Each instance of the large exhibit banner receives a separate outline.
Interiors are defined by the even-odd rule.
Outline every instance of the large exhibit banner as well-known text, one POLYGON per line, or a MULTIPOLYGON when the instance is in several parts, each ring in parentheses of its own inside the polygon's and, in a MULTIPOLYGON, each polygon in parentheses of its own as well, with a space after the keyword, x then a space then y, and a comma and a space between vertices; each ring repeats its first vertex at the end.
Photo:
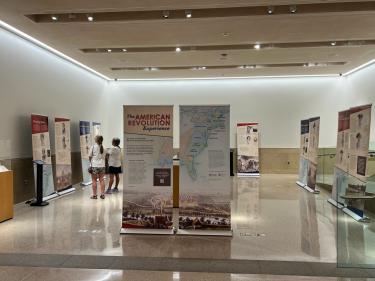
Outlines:
POLYGON ((364 218, 364 202, 367 198, 366 189, 366 181, 370 134, 371 113, 372 105, 363 105, 365 106, 354 107, 345 111, 339 112, 338 119, 338 125, 337 144, 332 195, 333 200, 353 213, 360 218, 364 218))
MULTIPOLYGON (((48 122, 48 117, 46 116, 35 114, 31 114, 32 134, 32 139, 33 161, 41 161, 44 163, 43 168, 43 197, 47 197, 55 192, 52 164, 51 155, 50 140, 48 122)), ((36 167, 34 167, 34 171, 35 183, 36 181, 36 167)))
POLYGON ((95 140, 95 137, 99 135, 103 135, 101 133, 101 123, 96 122, 92 122, 92 141, 94 144, 95 140))
POLYGON ((238 123, 237 126, 237 176, 242 177, 259 177, 259 123, 238 123))
POLYGON ((123 206, 122 227, 121 233, 136 233, 173 234, 173 229, 172 215, 173 211, 172 180, 173 156, 173 106, 124 106, 124 168, 126 172, 124 176, 123 206))
POLYGON ((60 191, 72 187, 72 178, 71 155, 70 127, 70 120, 65 118, 55 118, 55 137, 56 171, 56 187, 58 191, 60 191))
POLYGON ((90 146, 91 148, 92 143, 92 139, 90 126, 90 122, 88 121, 81 121, 79 122, 80 132, 80 144, 81 154, 82 172, 83 178, 82 185, 87 185, 91 184, 91 176, 88 172, 88 169, 90 165, 89 156, 90 146))
POLYGON ((216 106, 180 106, 180 174, 179 185, 180 189, 179 204, 179 234, 214 235, 231 235, 231 196, 230 171, 230 144, 229 139, 230 125, 230 109, 229 105, 220 105, 216 106))
POLYGON ((300 155, 299 174, 299 178, 297 184, 303 187, 312 192, 318 193, 319 192, 316 188, 317 163, 318 161, 319 138, 320 124, 320 117, 313 117, 315 118, 306 119, 301 121, 300 130, 300 155))

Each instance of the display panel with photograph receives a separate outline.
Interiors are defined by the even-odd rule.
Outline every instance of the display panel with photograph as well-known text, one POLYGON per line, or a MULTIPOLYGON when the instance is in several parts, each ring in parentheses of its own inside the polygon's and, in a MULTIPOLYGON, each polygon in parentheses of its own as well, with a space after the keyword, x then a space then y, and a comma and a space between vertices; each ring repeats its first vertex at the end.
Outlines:
POLYGON ((81 121, 79 122, 80 132, 80 145, 81 153, 82 173, 83 177, 82 182, 83 185, 86 185, 91 184, 91 176, 88 172, 89 166, 90 168, 89 154, 90 148, 92 144, 92 138, 91 133, 90 122, 88 121, 81 121))
POLYGON ((173 227, 172 218, 173 208, 172 185, 173 151, 173 106, 124 106, 124 167, 127 172, 124 175, 124 191, 122 225, 122 233, 131 233, 135 231, 149 233, 153 230, 156 230, 167 233, 171 233, 173 227))

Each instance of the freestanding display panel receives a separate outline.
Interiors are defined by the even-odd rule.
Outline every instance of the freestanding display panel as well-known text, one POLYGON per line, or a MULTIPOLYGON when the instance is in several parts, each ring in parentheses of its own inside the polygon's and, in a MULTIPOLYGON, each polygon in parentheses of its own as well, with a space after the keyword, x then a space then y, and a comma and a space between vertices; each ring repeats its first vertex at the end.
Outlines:
POLYGON ((237 126, 237 177, 260 177, 259 164, 259 123, 238 123, 237 126))
MULTIPOLYGON (((41 161, 44 163, 43 168, 43 195, 45 201, 52 198, 58 196, 55 190, 51 156, 50 139, 48 123, 48 117, 46 116, 35 114, 31 114, 32 132, 33 161, 41 161)), ((34 177, 36 181, 36 169, 34 166, 34 177)))
POLYGON ((335 165, 332 195, 328 201, 358 221, 364 221, 368 219, 364 213, 364 206, 365 200, 375 198, 375 194, 366 192, 367 170, 370 134, 371 116, 372 105, 365 105, 356 107, 340 112, 338 116, 338 126, 337 143, 335 165))
POLYGON ((82 171, 83 179, 81 183, 81 185, 82 185, 86 186, 91 184, 92 183, 91 176, 88 172, 88 169, 90 165, 89 157, 89 153, 92 142, 91 130, 89 121, 81 121, 79 122, 80 130, 80 143, 81 155, 82 171))
POLYGON ((124 166, 126 173, 124 173, 123 210, 121 234, 173 234, 173 223, 172 219, 173 211, 172 185, 173 181, 173 106, 124 106, 124 166))
POLYGON ((298 185, 313 193, 319 193, 319 191, 316 187, 316 179, 318 159, 319 140, 320 122, 320 117, 316 117, 301 121, 300 142, 301 143, 300 152, 299 178, 297 182, 298 185))
POLYGON ((56 187, 59 194, 63 194, 76 190, 72 186, 72 179, 71 156, 70 128, 70 120, 65 118, 55 118, 55 140, 56 162, 56 187))
POLYGON ((229 134, 230 109, 229 105, 219 105, 217 106, 180 106, 180 180, 179 227, 178 234, 201 235, 232 235, 231 230, 231 197, 230 172, 229 166, 230 161, 229 134))

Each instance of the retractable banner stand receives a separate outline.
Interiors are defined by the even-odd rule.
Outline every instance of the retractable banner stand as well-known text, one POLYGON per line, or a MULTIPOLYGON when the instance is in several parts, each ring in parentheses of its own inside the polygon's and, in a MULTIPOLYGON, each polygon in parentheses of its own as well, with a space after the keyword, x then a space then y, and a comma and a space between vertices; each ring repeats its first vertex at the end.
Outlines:
POLYGON ((259 177, 259 132, 258 123, 238 123, 237 126, 237 177, 259 177))
POLYGON ((156 234, 173 234, 173 223, 172 219, 173 209, 172 182, 173 154, 173 106, 124 106, 124 166, 126 173, 124 173, 123 210, 121 234, 133 233, 156 234))
POLYGON ((91 184, 92 183, 91 176, 88 172, 88 169, 90 165, 89 158, 89 154, 90 148, 92 144, 92 139, 90 126, 90 122, 88 121, 81 121, 79 122, 80 130, 80 143, 81 155, 82 171, 83 179, 81 183, 81 185, 82 185, 86 186, 91 184))
POLYGON ((55 140, 56 162, 56 187, 59 194, 63 194, 75 190, 72 186, 72 178, 71 155, 70 127, 70 120, 65 118, 55 118, 55 140))
POLYGON ((179 208, 179 227, 178 234, 201 235, 232 235, 231 230, 231 203, 229 131, 230 109, 229 105, 220 105, 218 106, 180 106, 180 151, 179 208))
MULTIPOLYGON (((43 115, 31 114, 32 132, 32 138, 33 160, 36 161, 43 161, 43 200, 48 200, 58 195, 55 192, 53 173, 51 155, 50 140, 48 122, 48 117, 43 115)), ((36 182, 36 167, 34 167, 34 172, 35 180, 36 182)))
POLYGON ((345 111, 339 112, 337 143, 336 155, 332 196, 328 201, 337 207, 342 208, 344 212, 351 216, 358 221, 363 221, 367 219, 364 214, 364 203, 366 199, 373 199, 375 195, 366 192, 366 178, 369 147, 371 115, 372 104, 363 106, 355 107, 345 111))
POLYGON ((317 161, 318 162, 319 137, 320 123, 320 117, 316 117, 308 119, 301 121, 300 140, 301 145, 300 148, 300 157, 299 174, 299 178, 297 182, 298 185, 313 193, 319 193, 319 191, 316 187, 317 161))

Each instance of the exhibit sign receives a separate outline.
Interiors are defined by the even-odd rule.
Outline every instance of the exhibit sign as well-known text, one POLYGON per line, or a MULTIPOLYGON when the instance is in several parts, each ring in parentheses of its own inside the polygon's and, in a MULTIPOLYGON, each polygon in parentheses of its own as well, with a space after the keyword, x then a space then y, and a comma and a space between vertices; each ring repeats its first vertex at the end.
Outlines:
POLYGON ((259 123, 238 123, 237 126, 237 177, 259 177, 260 173, 259 172, 259 123))
POLYGON ((124 129, 124 166, 125 170, 124 177, 122 229, 120 233, 173 234, 173 224, 172 220, 173 206, 172 172, 173 166, 173 106, 129 106, 123 107, 124 129))
POLYGON ((180 167, 179 190, 180 194, 179 199, 179 234, 214 235, 231 235, 231 195, 230 172, 230 143, 229 139, 230 125, 230 105, 213 105, 197 106, 180 106, 180 167))
POLYGON ((302 120, 300 124, 300 153, 299 174, 299 178, 297 182, 298 185, 313 193, 319 193, 316 187, 316 181, 318 158, 319 141, 320 121, 320 117, 316 117, 308 119, 302 120))
MULTIPOLYGON (((48 117, 46 116, 35 114, 31 114, 32 135, 32 139, 33 161, 43 161, 43 197, 46 198, 55 193, 53 173, 51 156, 50 139, 48 121, 48 117)), ((36 183, 36 168, 34 165, 34 177, 36 183)))
POLYGON ((60 191, 68 189, 72 187, 72 178, 71 155, 71 151, 70 128, 70 120, 65 118, 55 118, 55 143, 56 165, 56 185, 57 191, 60 191))
POLYGON ((101 123, 96 122, 92 122, 92 143, 96 142, 95 141, 95 137, 99 135, 101 135, 101 123))
POLYGON ((81 155, 82 171, 83 179, 81 184, 83 185, 87 185, 91 184, 92 180, 91 181, 91 176, 88 172, 89 166, 90 168, 89 152, 92 145, 92 139, 90 126, 90 122, 88 121, 81 121, 79 122, 80 132, 80 143, 81 155))
POLYGON ((332 193, 332 197, 329 201, 336 206, 345 208, 343 210, 357 220, 361 220, 365 218, 364 213, 364 201, 374 196, 366 192, 366 182, 367 170, 369 147, 372 105, 366 105, 355 107, 338 113, 338 125, 337 144, 333 184, 332 193))

